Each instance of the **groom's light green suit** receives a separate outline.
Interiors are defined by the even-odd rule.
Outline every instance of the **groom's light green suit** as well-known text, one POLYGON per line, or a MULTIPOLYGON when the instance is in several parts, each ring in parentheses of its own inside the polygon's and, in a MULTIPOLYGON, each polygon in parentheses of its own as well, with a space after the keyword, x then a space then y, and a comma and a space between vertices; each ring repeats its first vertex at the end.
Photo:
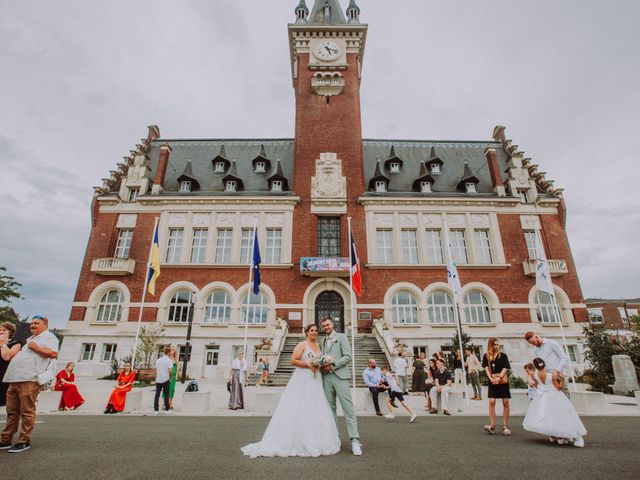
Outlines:
POLYGON ((349 386, 350 372, 349 368, 352 360, 350 346, 346 335, 334 331, 330 337, 325 337, 322 342, 321 346, 323 354, 330 356, 334 359, 333 371, 328 373, 323 373, 323 385, 325 394, 333 412, 337 425, 336 404, 336 397, 339 399, 346 421, 348 433, 351 440, 359 440, 358 426, 349 386))

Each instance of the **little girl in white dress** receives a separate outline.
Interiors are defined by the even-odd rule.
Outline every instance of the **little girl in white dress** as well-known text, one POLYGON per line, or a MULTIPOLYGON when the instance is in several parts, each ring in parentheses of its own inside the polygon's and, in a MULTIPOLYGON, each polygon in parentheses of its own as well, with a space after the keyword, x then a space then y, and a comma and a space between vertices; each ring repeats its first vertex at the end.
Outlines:
POLYGON ((552 374, 546 371, 544 360, 537 358, 532 361, 537 370, 535 377, 538 382, 537 389, 537 395, 532 399, 522 425, 525 430, 549 436, 551 441, 556 441, 560 444, 569 443, 564 439, 571 439, 576 447, 584 447, 583 437, 587 432, 574 407, 562 390, 562 378, 557 378, 555 382, 552 374))

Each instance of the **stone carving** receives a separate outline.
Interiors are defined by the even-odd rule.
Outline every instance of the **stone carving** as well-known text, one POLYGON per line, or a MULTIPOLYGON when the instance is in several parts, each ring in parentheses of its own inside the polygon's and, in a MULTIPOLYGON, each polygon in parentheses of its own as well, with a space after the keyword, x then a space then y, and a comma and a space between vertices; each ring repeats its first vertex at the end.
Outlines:
POLYGON ((613 387, 613 391, 615 395, 622 395, 626 396, 629 392, 640 390, 640 388, 634 365, 631 359, 628 355, 612 355, 612 364, 614 372, 615 380, 613 387))
POLYGON ((446 220, 449 228, 451 227, 455 227, 464 228, 465 226, 465 218, 463 214, 450 214, 446 215, 446 220))
POLYGON ((374 225, 377 227, 388 227, 392 228, 393 226, 393 216, 390 214, 376 214, 374 218, 374 225))
POLYGON ((402 227, 411 227, 416 228, 417 226, 417 216, 414 214, 401 214, 400 217, 400 223, 402 227))
POLYGON ((320 159, 316 160, 316 175, 312 177, 312 195, 313 199, 342 199, 346 200, 346 178, 342 174, 342 163, 335 153, 321 153, 320 159))
POLYGON ((534 215, 521 215, 520 218, 521 223, 521 227, 525 230, 531 230, 540 229, 540 225, 538 216, 534 215))
POLYGON ((473 214, 472 217, 472 221, 474 226, 481 227, 489 227, 489 216, 484 214, 473 214))
POLYGON ((194 214, 193 219, 193 226, 196 227, 208 227, 209 225, 210 216, 207 214, 194 214))
POLYGON ((118 218, 117 228, 135 228, 137 219, 137 214, 120 214, 118 218))
POLYGON ((216 222, 218 226, 231 227, 233 227, 235 222, 234 221, 235 214, 231 213, 221 213, 217 215, 217 220, 216 222))
POLYGON ((168 221, 168 226, 171 227, 184 227, 186 223, 186 214, 169 214, 168 221))
POLYGON ((434 226, 441 226, 442 222, 442 219, 440 215, 432 214, 425 214, 424 216, 423 214, 423 219, 425 226, 433 227, 434 226))
POLYGON ((241 226, 244 227, 249 227, 253 228, 257 223, 259 218, 259 214, 257 213, 243 213, 241 219, 241 226))
POLYGON ((265 223, 267 227, 282 227, 284 223, 284 218, 282 214, 267 214, 265 217, 265 223))

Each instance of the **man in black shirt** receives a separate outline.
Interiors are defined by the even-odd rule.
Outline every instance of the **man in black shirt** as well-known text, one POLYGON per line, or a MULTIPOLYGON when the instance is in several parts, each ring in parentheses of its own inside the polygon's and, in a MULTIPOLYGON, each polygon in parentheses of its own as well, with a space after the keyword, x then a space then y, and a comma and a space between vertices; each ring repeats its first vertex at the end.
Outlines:
POLYGON ((437 368, 433 375, 434 382, 434 386, 429 393, 431 399, 432 407, 433 407, 430 411, 431 414, 437 414, 437 397, 439 393, 441 396, 441 403, 444 415, 450 415, 448 408, 448 398, 451 390, 452 378, 451 372, 444 367, 444 360, 438 359, 436 363, 437 368))

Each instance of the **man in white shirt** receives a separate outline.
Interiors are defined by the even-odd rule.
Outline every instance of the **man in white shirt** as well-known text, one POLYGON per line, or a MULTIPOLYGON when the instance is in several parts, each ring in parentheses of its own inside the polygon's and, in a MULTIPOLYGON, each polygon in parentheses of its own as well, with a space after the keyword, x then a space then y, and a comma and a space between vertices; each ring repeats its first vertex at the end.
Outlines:
POLYGON ((394 362, 394 370, 398 380, 399 386, 401 389, 403 394, 407 395, 407 376, 408 362, 404 357, 404 353, 400 352, 394 362))
POLYGON ((57 358, 59 343, 57 337, 48 331, 48 319, 42 315, 37 315, 32 318, 30 325, 31 336, 22 350, 13 357, 6 371, 3 381, 10 384, 7 394, 6 405, 6 411, 7 415, 6 426, 0 438, 0 449, 8 449, 10 453, 18 453, 30 449, 30 442, 36 419, 36 402, 41 387, 40 383, 44 383, 55 378, 52 373, 55 368, 55 363, 51 361, 57 358), (11 442, 18 428, 21 419, 22 428, 18 443, 12 446, 11 442))
POLYGON ((167 413, 171 413, 169 400, 170 394, 170 383, 173 366, 173 362, 168 356, 171 350, 171 346, 165 346, 163 351, 164 355, 157 359, 155 364, 156 372, 156 388, 154 400, 154 415, 159 414, 159 401, 160 393, 164 392, 164 409, 167 413))
POLYGON ((535 356, 544 360, 547 371, 559 373, 563 375, 567 374, 569 362, 569 359, 564 350, 557 341, 550 339, 543 338, 531 331, 525 334, 525 340, 531 345, 535 347, 535 356))

